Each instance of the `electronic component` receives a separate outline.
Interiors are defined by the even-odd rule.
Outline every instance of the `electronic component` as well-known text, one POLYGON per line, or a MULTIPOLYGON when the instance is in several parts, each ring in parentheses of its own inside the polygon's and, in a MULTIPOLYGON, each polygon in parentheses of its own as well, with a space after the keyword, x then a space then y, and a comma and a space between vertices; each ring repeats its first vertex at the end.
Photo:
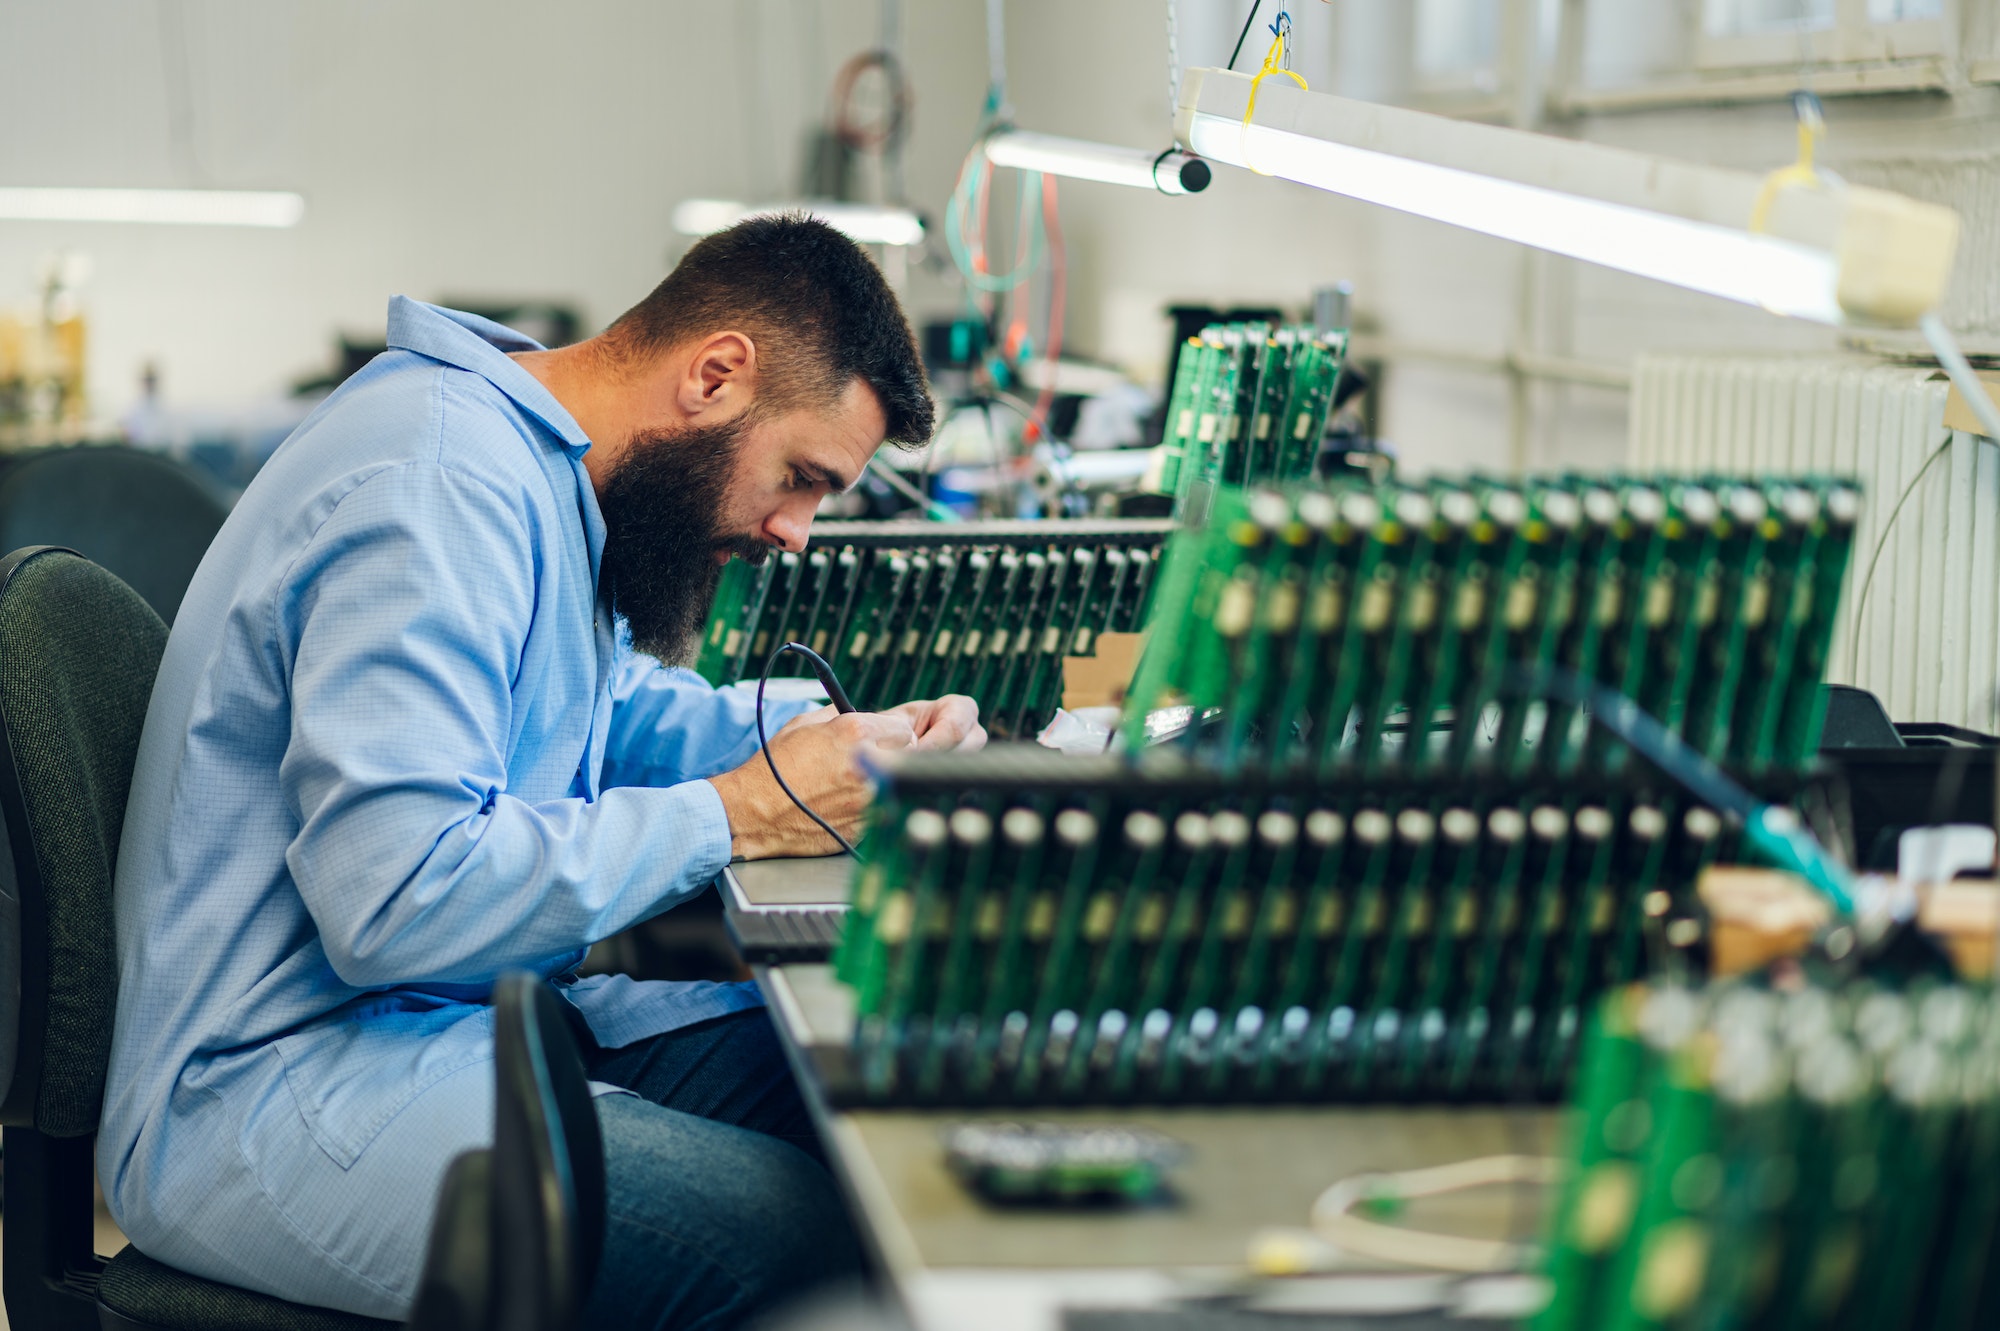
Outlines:
POLYGON ((1219 485, 1269 484, 1299 480, 1312 475, 1346 350, 1346 331, 1251 323, 1213 325, 1181 346, 1163 440, 1161 488, 1176 497, 1176 512, 1198 522, 1207 496, 1219 485))
MULTIPOLYGON (((756 567, 736 560, 724 568, 696 668, 717 686, 753 677, 769 652, 787 641, 799 641, 826 659, 861 708, 879 708, 914 698, 964 692, 980 702, 984 726, 997 738, 1033 736, 1060 703, 1063 656, 1094 656, 1098 634, 1139 630, 1147 612, 1157 557, 1174 525, 1165 519, 1046 522, 888 523, 818 523, 808 551, 775 555, 756 567)), ((802 669, 788 660, 775 669, 780 675, 802 669)))
POLYGON ((1554 1295, 1536 1330, 1729 1326, 1954 1328, 1993 1325, 2000 1307, 2000 1198, 1989 1182, 2000 1161, 2000 1009, 1990 989, 1923 983, 1902 991, 1859 980, 1834 989, 1810 985, 1777 993, 1748 983, 1628 989, 1609 996, 1595 1020, 1581 1077, 1572 1148, 1573 1169, 1554 1216, 1548 1260, 1554 1295))
POLYGON ((1108 1125, 1073 1126, 1044 1123, 964 1123, 942 1133, 947 1163, 952 1173, 979 1194, 997 1202, 1072 1205, 1081 1203, 1144 1202, 1162 1192, 1167 1172, 1186 1155, 1181 1143, 1150 1129, 1108 1125))
POLYGON ((885 772, 835 969, 855 993, 858 1018, 851 1068, 833 1094, 881 1104, 1552 1099, 1567 1089, 1584 1013, 1607 988, 1641 976, 1647 897, 1691 905, 1702 868, 1735 857, 1740 836, 1719 815, 1641 767, 1579 789, 1569 782, 1498 775, 1215 773, 1156 750, 1140 762, 1029 751, 907 755, 885 772))
POLYGON ((1578 706, 1519 686, 1519 679, 1560 671, 1617 691, 1709 760, 1738 771, 1799 768, 1816 752, 1821 677, 1861 497, 1852 482, 1818 479, 1754 482, 1724 478, 1589 479, 1555 475, 1515 482, 1435 479, 1419 486, 1356 480, 1282 489, 1222 487, 1202 527, 1176 535, 1163 560, 1148 648, 1126 703, 1127 746, 1141 745, 1146 714, 1166 705, 1219 708, 1226 723, 1199 731, 1188 742, 1223 768, 1264 765, 1310 769, 1463 771, 1474 765, 1522 774, 1617 770, 1630 759, 1622 741, 1589 725, 1578 706))

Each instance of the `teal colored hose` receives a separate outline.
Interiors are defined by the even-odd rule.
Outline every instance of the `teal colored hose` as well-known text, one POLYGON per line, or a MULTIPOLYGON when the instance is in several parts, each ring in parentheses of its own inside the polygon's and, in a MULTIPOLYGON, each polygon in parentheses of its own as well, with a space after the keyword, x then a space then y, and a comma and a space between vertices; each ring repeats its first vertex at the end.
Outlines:
POLYGON ((1696 749, 1668 730, 1624 694, 1560 667, 1509 666, 1502 679, 1502 689, 1514 695, 1549 699, 1584 710, 1594 722, 1644 756, 1670 778, 1719 811, 1741 821, 1748 849, 1766 863, 1804 878, 1842 914, 1853 912, 1853 874, 1817 841, 1790 809, 1759 801, 1696 749))

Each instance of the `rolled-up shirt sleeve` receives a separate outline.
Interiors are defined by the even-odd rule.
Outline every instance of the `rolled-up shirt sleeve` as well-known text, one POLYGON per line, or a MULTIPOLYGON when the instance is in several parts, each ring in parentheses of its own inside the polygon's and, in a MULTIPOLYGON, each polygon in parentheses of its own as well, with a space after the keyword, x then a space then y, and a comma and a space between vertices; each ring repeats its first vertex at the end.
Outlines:
POLYGON ((283 579, 277 636, 290 683, 292 724, 279 779, 298 828, 285 857, 336 973, 354 986, 475 981, 584 947, 705 888, 729 857, 729 829, 719 796, 705 780, 531 800, 509 790, 507 755, 519 725, 512 688, 527 650, 540 554, 525 517, 480 481, 442 465, 412 462, 376 474, 343 496, 283 579))

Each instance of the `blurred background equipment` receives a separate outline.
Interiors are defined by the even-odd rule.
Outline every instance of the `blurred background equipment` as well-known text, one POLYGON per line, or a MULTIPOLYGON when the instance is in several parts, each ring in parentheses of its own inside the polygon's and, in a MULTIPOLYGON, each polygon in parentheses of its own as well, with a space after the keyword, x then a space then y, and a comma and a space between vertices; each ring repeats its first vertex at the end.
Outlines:
POLYGON ((80 289, 90 276, 90 261, 78 252, 45 255, 39 266, 35 298, 12 309, 0 309, 0 444, 28 445, 75 437, 89 413, 86 387, 88 336, 80 289))

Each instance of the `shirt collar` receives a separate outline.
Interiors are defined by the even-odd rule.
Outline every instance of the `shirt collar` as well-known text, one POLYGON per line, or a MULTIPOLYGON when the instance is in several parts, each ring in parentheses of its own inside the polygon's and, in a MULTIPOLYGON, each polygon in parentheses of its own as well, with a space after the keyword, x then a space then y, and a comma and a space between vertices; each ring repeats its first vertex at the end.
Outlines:
POLYGON ((538 379, 509 357, 508 352, 545 350, 540 344, 518 332, 477 315, 436 306, 398 295, 390 300, 387 318, 387 343, 391 348, 404 349, 482 376, 531 415, 543 422, 577 456, 588 450, 592 443, 571 415, 538 379))

